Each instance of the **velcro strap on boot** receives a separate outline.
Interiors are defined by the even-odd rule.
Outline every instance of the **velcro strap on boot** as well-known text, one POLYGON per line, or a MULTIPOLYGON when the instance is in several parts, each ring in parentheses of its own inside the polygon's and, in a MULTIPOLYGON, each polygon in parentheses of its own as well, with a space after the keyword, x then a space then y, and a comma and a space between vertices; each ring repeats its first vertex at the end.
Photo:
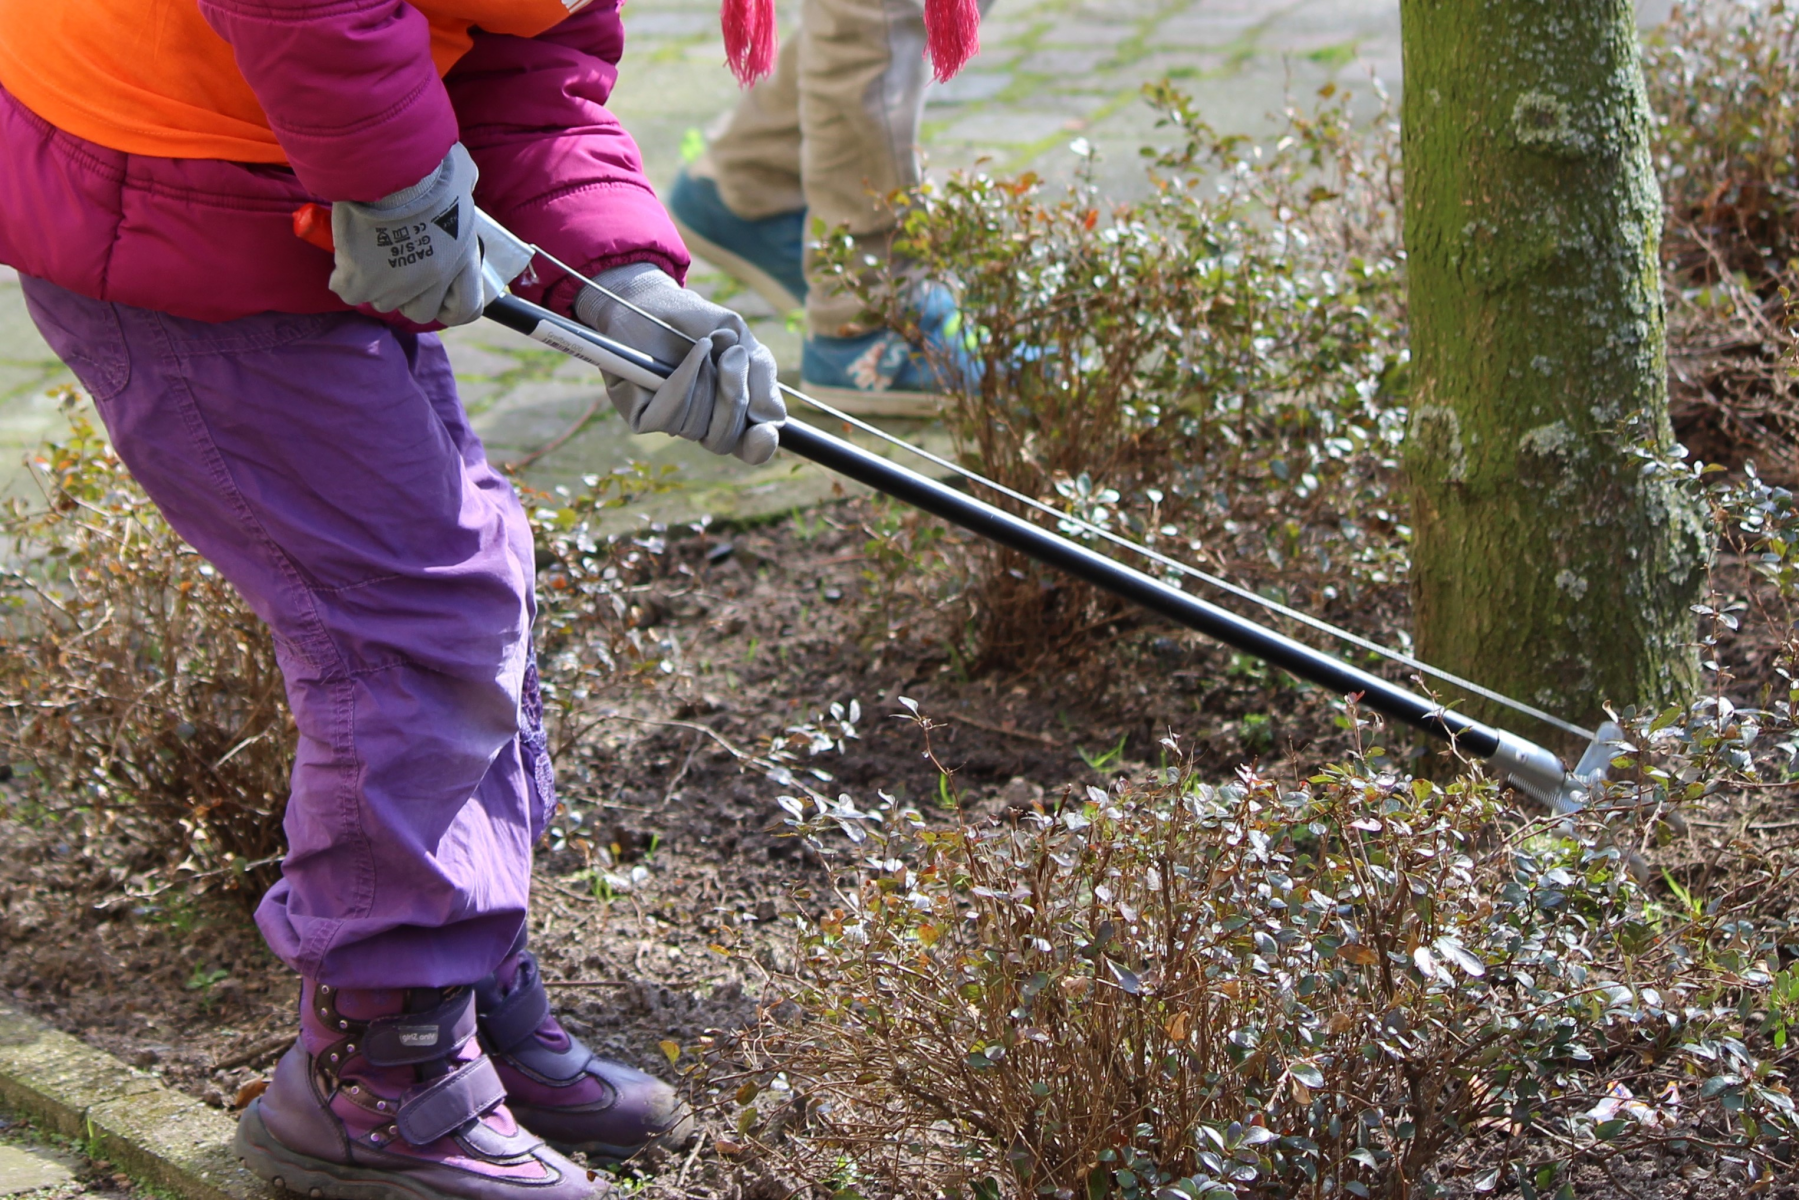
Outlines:
POLYGON ((550 1005, 533 954, 523 951, 513 988, 506 996, 493 1001, 490 1008, 484 1002, 480 1016, 481 1029, 489 1046, 500 1052, 510 1052, 532 1035, 550 1015, 550 1005))
POLYGON ((416 1065, 445 1058, 466 1042, 476 1029, 475 997, 472 989, 461 989, 433 1010, 393 1015, 370 1020, 361 1052, 371 1064, 378 1066, 416 1065))
POLYGON ((425 1146, 449 1135, 505 1100, 505 1088, 490 1059, 484 1055, 402 1097, 394 1124, 400 1137, 413 1146, 425 1146))

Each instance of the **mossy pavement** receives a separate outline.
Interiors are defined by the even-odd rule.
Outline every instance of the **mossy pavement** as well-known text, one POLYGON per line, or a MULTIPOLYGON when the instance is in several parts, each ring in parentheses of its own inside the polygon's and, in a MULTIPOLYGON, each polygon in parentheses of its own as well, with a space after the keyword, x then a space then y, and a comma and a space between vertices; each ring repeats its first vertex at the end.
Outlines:
MULTIPOLYGON (((231 1116, 170 1088, 158 1080, 0 1000, 0 1106, 29 1119, 40 1131, 72 1141, 85 1158, 104 1160, 120 1173, 115 1182, 194 1200, 272 1200, 274 1193, 240 1166, 228 1147, 235 1123, 231 1116)), ((23 1195, 46 1200, 64 1200, 81 1194, 70 1152, 59 1154, 40 1137, 22 1146, 0 1144, 0 1196, 23 1195)))

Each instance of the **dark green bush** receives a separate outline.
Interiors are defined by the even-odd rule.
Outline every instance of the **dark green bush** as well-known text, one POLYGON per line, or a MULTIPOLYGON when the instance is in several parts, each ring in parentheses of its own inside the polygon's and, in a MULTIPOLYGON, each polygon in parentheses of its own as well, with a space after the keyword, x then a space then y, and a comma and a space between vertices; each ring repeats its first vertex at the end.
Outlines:
POLYGON ((1799 255, 1799 15, 1783 3, 1700 0, 1678 6, 1670 22, 1650 35, 1645 50, 1645 70, 1654 121, 1656 163, 1668 208, 1663 248, 1670 349, 1672 414, 1678 436, 1702 457, 1736 466, 1753 457, 1768 477, 1790 484, 1799 476, 1799 390, 1784 361, 1793 346, 1782 293, 1793 285, 1791 264, 1799 255))

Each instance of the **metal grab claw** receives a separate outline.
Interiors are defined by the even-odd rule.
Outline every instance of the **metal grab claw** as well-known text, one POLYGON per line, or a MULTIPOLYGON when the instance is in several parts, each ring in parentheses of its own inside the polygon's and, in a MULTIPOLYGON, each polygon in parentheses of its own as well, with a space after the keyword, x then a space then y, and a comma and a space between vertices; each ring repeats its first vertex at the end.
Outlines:
POLYGON ((1486 761, 1512 784, 1548 807, 1559 816, 1583 809, 1597 785, 1603 782, 1615 753, 1614 745, 1624 738, 1624 730, 1613 721, 1603 722, 1576 765, 1570 770, 1560 758, 1547 749, 1501 729, 1498 748, 1486 761))

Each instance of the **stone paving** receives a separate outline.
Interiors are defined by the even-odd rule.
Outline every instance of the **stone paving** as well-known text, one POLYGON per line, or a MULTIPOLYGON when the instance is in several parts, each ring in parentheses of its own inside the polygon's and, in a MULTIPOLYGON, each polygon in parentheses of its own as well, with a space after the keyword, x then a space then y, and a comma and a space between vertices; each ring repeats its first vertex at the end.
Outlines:
POLYGON ((72 1139, 56 1137, 24 1121, 0 1107, 0 1200, 150 1200, 126 1175, 108 1176, 112 1164, 97 1164, 87 1157, 72 1139))
MULTIPOLYGON (((976 165, 1001 173, 1032 169, 1050 178, 1066 177, 1076 159, 1067 145, 1078 136, 1098 151, 1103 186, 1122 196, 1142 185, 1135 149, 1157 138, 1139 90, 1148 81, 1170 75, 1190 93, 1215 128, 1252 133, 1268 129, 1288 96, 1307 97, 1327 81, 1352 88, 1366 107, 1374 105, 1371 74, 1397 94, 1400 70, 1398 0, 998 0, 982 28, 982 52, 960 76, 930 92, 923 143, 933 174, 976 165)), ((632 0, 625 13, 629 45, 612 105, 639 141, 652 179, 663 187, 703 143, 702 129, 734 102, 738 87, 722 64, 716 0, 632 0)), ((643 509, 671 521, 706 512, 722 517, 777 511, 810 502, 832 490, 823 472, 784 458, 756 472, 661 435, 632 438, 602 400, 593 421, 522 474, 534 486, 564 485, 632 459, 678 465, 689 486, 643 509)), ((445 335, 469 408, 495 459, 515 462, 557 437, 592 408, 601 391, 591 370, 490 325, 478 324, 445 335)), ((70 381, 25 317, 15 279, 0 267, 0 492, 21 488, 22 454, 61 424, 51 390, 70 381)), ((701 261, 690 282, 724 302, 739 306, 782 363, 784 378, 796 383, 799 339, 790 320, 701 261)), ((921 423, 894 423, 895 432, 941 447, 942 431, 921 423)), ((1641 6, 1646 22, 1660 19, 1671 0, 1650 0, 1641 6)))
POLYGON ((74 1174, 66 1160, 38 1146, 0 1143, 0 1196, 15 1196, 61 1188, 74 1182, 74 1174))

